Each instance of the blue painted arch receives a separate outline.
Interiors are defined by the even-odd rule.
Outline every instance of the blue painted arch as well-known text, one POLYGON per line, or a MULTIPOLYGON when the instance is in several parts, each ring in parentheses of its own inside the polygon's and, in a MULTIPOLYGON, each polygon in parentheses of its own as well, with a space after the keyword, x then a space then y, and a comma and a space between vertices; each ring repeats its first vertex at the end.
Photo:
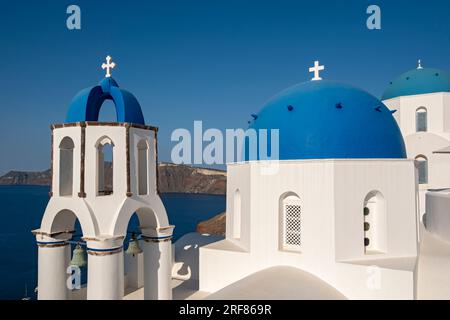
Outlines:
POLYGON ((115 80, 111 78, 104 78, 99 84, 99 85, 81 90, 71 101, 65 122, 68 123, 88 121, 98 121, 101 107, 106 100, 110 100, 114 102, 116 111, 117 122, 125 122, 144 125, 145 121, 143 115, 140 105, 136 98, 129 92, 120 88, 115 80))

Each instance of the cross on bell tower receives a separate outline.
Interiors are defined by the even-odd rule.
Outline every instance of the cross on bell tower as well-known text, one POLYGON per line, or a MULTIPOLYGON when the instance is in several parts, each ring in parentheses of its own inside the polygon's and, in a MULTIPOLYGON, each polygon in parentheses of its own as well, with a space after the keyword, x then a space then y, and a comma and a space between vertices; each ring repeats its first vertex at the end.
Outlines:
POLYGON ((111 72, 114 67, 115 69, 116 64, 113 62, 112 61, 112 57, 108 55, 106 58, 106 63, 103 63, 101 67, 103 68, 101 69, 106 69, 106 74, 105 76, 106 78, 111 77, 111 72))
POLYGON ((323 79, 319 76, 319 72, 323 70, 325 70, 325 66, 321 65, 320 65, 319 61, 315 61, 314 63, 314 67, 309 68, 309 72, 314 72, 314 77, 310 80, 313 81, 321 80, 323 79))

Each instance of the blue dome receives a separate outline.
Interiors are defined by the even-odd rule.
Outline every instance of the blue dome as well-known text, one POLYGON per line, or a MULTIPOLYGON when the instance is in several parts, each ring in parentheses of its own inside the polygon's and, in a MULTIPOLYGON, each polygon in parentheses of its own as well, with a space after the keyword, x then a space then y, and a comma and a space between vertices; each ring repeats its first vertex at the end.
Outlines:
MULTIPOLYGON (((302 83, 289 88, 272 98, 258 114, 253 116, 254 120, 250 123, 250 128, 257 129, 279 129, 279 159, 283 160, 294 159, 320 159, 383 158, 406 158, 405 145, 399 128, 389 109, 375 97, 366 92, 351 86, 331 81, 322 80, 302 83)), ((245 160, 256 160, 249 153, 249 148, 246 142, 245 160)), ((265 158, 263 154, 256 159, 265 158)), ((268 146, 270 158, 270 141, 268 146)))
POLYGON ((120 89, 116 81, 109 77, 110 78, 105 78, 96 86, 84 89, 77 94, 72 100, 70 104, 66 119, 66 123, 89 121, 98 121, 100 109, 105 100, 112 100, 115 104, 117 120, 119 122, 125 122, 144 125, 145 123, 140 105, 136 98, 129 92, 123 89, 120 89))
POLYGON ((441 70, 430 68, 424 68, 422 69, 416 69, 406 72, 396 79, 392 81, 382 96, 382 100, 392 99, 401 96, 405 96, 441 92, 450 92, 450 75, 441 70))

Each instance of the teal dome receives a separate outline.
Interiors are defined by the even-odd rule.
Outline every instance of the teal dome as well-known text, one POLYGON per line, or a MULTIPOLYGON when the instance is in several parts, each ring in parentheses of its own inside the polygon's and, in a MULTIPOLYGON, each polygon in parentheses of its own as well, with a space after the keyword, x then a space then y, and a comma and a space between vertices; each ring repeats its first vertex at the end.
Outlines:
POLYGON ((396 79, 392 81, 382 96, 382 100, 390 99, 402 96, 416 95, 439 92, 450 92, 450 75, 442 70, 431 68, 424 68, 422 69, 416 69, 406 72, 396 79))
MULTIPOLYGON (((377 98, 362 90, 349 85, 333 81, 322 80, 301 83, 285 90, 274 97, 256 114, 252 115, 254 120, 250 122, 250 128, 255 129, 259 138, 267 141, 259 129, 279 129, 279 149, 279 160, 317 159, 406 158, 405 144, 399 128, 390 110, 377 98)), ((250 154, 249 143, 247 139, 244 152, 245 160, 264 160, 267 152, 271 157, 270 142, 268 144, 268 152, 257 150, 257 156, 250 154)), ((271 137, 269 132, 266 136, 271 137)))

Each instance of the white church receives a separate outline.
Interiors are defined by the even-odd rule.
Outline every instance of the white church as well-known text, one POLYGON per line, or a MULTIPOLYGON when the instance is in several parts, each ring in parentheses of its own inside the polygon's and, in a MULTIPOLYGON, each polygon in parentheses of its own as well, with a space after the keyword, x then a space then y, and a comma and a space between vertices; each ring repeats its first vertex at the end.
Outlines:
POLYGON ((51 196, 39 229, 34 230, 38 247, 38 299, 333 299, 450 299, 450 116, 450 76, 441 70, 418 67, 390 83, 381 101, 364 91, 349 85, 322 79, 319 72, 325 68, 316 61, 312 80, 292 86, 271 98, 250 123, 250 129, 279 129, 278 159, 245 156, 245 161, 227 164, 226 238, 191 232, 172 244, 172 227, 158 192, 157 177, 157 128, 145 124, 140 105, 131 93, 121 88, 110 74, 115 65, 107 56, 106 76, 98 85, 82 90, 71 102, 66 121, 52 126, 52 162, 53 176, 51 196), (68 266, 85 264, 83 253, 87 251, 87 286, 73 289, 68 285, 68 266), (112 100, 116 106, 117 122, 98 122, 99 112, 105 100, 112 100), (136 213, 138 217, 140 234, 125 242, 130 217, 136 213), (80 223, 82 235, 72 257, 71 252, 76 219, 80 223), (108 147, 112 152, 112 178, 105 174, 107 165, 105 151, 108 147))

